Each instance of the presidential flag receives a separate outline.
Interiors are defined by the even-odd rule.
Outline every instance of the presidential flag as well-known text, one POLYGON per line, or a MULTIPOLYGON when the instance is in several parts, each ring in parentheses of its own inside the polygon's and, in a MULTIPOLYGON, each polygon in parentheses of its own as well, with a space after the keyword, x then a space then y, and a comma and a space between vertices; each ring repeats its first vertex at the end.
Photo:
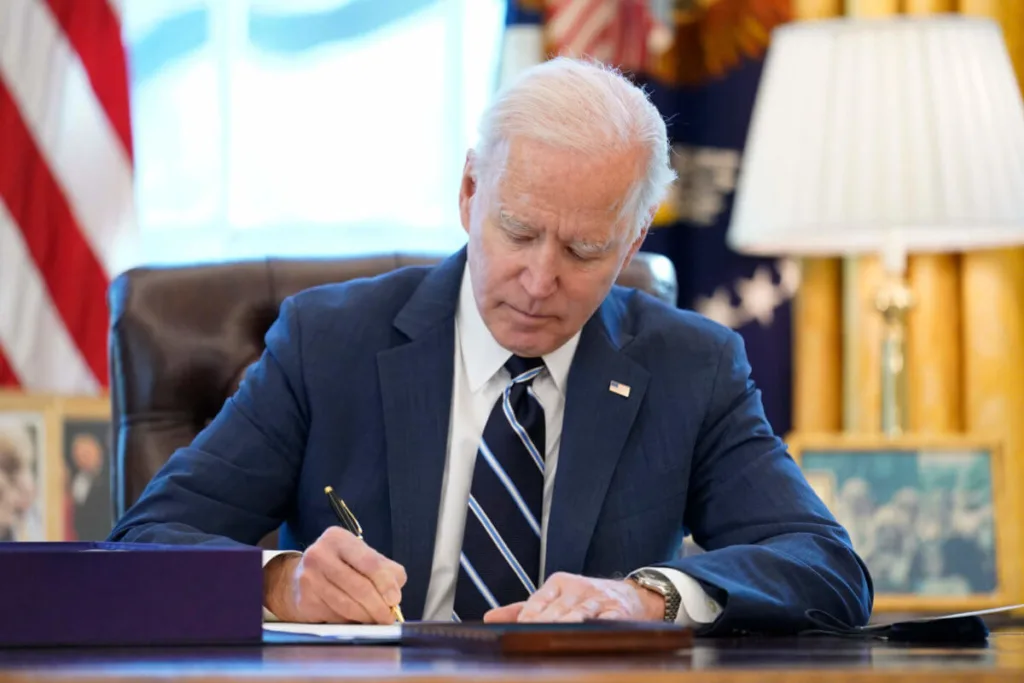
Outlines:
POLYGON ((759 385, 768 418, 776 432, 785 433, 791 428, 791 301, 799 281, 799 269, 792 261, 741 256, 728 248, 725 241, 743 149, 770 32, 777 25, 791 19, 791 0, 509 0, 500 81, 553 55, 596 58, 625 72, 644 86, 667 121, 678 180, 657 215, 643 250, 664 254, 674 263, 679 284, 678 306, 698 312, 739 332, 744 339, 755 382, 759 385))
POLYGON ((667 255, 674 263, 679 283, 678 305, 698 312, 733 329, 743 336, 754 380, 760 388, 767 416, 776 432, 783 434, 791 429, 792 381, 791 301, 799 284, 799 267, 789 260, 747 257, 733 252, 725 242, 745 140, 771 28, 791 18, 790 0, 680 0, 662 8, 662 19, 675 25, 672 46, 652 62, 644 82, 667 121, 678 180, 658 214, 643 249, 667 255))

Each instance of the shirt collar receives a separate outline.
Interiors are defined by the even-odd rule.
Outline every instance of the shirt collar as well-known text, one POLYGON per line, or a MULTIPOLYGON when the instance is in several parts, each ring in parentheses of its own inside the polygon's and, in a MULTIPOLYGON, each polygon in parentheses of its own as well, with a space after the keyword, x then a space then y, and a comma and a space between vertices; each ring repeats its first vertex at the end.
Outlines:
MULTIPOLYGON (((464 270, 456 316, 456 330, 459 337, 463 362, 472 392, 476 392, 501 369, 512 353, 503 347, 496 341, 480 315, 471 284, 469 263, 464 270)), ((564 396, 569 371, 581 332, 577 333, 559 348, 543 356, 547 370, 559 391, 564 396)))

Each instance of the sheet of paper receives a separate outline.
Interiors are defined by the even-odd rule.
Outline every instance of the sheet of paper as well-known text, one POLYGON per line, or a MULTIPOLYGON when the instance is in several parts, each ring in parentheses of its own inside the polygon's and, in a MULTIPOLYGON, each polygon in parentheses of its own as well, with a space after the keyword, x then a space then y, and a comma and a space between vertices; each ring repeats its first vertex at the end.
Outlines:
POLYGON ((309 635, 349 642, 358 642, 363 641, 382 642, 386 641, 399 642, 401 635, 401 624, 385 625, 338 624, 313 624, 282 622, 266 622, 262 625, 265 631, 303 635, 309 635))
POLYGON ((928 616, 910 620, 911 621, 927 621, 943 619, 951 619, 972 616, 981 616, 999 613, 1013 610, 1017 610, 1024 607, 1024 604, 1010 605, 974 611, 951 614, 939 616, 928 616))

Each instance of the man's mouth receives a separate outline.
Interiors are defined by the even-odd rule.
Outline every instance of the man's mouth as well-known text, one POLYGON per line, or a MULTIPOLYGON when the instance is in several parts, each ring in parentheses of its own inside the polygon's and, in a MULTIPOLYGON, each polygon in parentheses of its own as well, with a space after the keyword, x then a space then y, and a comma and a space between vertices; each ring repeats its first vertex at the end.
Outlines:
POLYGON ((529 313, 517 307, 510 305, 507 306, 520 315, 526 318, 537 321, 547 319, 555 316, 529 313))

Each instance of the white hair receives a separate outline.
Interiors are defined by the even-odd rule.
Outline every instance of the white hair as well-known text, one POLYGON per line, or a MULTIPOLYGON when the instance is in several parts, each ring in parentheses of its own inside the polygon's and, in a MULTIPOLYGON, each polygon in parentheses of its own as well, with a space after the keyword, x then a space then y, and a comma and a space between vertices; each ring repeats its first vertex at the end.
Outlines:
POLYGON ((639 236, 676 176, 670 162, 668 137, 664 120, 645 92, 614 69, 597 62, 557 57, 528 69, 502 90, 482 117, 476 156, 481 175, 491 182, 496 182, 504 165, 510 140, 519 137, 588 155, 597 155, 610 150, 646 149, 644 174, 634 182, 620 209, 619 220, 627 221, 631 230, 631 240, 639 236))

